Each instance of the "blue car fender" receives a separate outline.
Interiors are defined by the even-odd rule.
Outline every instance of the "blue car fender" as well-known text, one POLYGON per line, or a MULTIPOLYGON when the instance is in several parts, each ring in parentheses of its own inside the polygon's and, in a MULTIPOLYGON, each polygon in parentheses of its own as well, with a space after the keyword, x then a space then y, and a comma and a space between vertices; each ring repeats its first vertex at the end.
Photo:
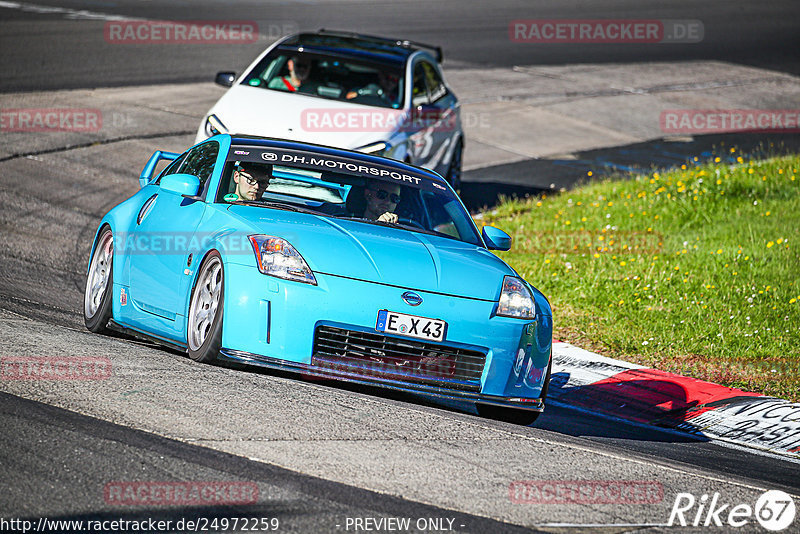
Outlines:
POLYGON ((203 241, 203 248, 193 256, 192 266, 190 270, 190 277, 186 286, 183 317, 188 318, 192 295, 196 286, 203 263, 211 252, 215 251, 219 253, 222 261, 224 278, 223 279, 224 298, 223 305, 223 317, 230 293, 228 289, 229 284, 230 260, 231 255, 242 255, 247 256, 248 251, 246 247, 250 247, 249 256, 253 258, 252 263, 255 268, 254 254, 246 235, 241 232, 230 229, 219 229, 208 236, 203 241))

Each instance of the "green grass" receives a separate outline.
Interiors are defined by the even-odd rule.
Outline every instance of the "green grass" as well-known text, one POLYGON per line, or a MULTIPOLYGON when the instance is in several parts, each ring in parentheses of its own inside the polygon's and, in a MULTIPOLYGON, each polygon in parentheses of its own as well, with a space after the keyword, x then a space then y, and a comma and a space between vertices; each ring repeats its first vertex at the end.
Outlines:
POLYGON ((800 401, 800 176, 800 156, 745 161, 732 148, 720 159, 687 165, 673 171, 606 180, 553 196, 503 201, 496 209, 483 215, 483 223, 506 229, 515 240, 511 251, 500 255, 551 299, 556 327, 555 337, 613 357, 738 388, 800 401))

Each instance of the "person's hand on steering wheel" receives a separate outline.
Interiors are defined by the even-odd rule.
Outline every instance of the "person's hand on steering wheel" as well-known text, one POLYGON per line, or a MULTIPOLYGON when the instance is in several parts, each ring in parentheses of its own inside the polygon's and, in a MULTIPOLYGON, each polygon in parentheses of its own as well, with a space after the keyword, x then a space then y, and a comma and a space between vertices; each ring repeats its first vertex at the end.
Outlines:
POLYGON ((377 220, 379 221, 393 224, 397 224, 398 220, 398 215, 394 213, 388 212, 384 212, 377 220))

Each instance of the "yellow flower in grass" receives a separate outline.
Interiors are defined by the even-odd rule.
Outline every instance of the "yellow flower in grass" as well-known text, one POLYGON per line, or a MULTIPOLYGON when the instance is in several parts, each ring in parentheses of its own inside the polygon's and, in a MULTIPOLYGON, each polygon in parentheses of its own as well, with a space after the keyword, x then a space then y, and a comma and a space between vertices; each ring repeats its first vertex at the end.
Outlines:
POLYGON ((767 244, 767 248, 771 248, 775 243, 773 241, 769 241, 767 244))

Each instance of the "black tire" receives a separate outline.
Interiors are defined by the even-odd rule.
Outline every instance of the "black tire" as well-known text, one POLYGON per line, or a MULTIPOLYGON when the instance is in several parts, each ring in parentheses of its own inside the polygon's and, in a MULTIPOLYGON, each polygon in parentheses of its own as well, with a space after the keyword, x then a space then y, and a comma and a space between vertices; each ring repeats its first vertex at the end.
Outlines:
MULTIPOLYGON (((514 424, 528 426, 532 424, 537 420, 541 413, 524 410, 481 404, 477 404, 477 409, 480 416, 486 418, 498 420, 514 424)), ((550 359, 543 386, 541 398, 544 403, 548 391, 551 376, 552 360, 552 353, 550 359)))
POLYGON ((453 153, 447 173, 446 179, 453 189, 460 193, 461 185, 461 172, 463 156, 463 141, 459 139, 453 153))
POLYGON ((205 258, 200 268, 195 286, 192 291, 187 321, 187 352, 190 358, 201 363, 211 363, 216 360, 221 347, 224 301, 224 271, 220 254, 216 251, 212 251, 205 258), (204 295, 213 294, 217 283, 219 287, 219 292, 217 301, 210 324, 197 321, 199 311, 211 309, 204 306, 208 303, 203 301, 204 295), (211 272, 217 268, 218 272, 211 272))
POLYGON ((84 295, 84 322, 88 330, 94 333, 104 334, 109 333, 107 325, 113 314, 112 310, 113 288, 113 236, 110 228, 106 225, 101 232, 93 255, 90 261, 84 295), (103 271, 107 271, 107 276, 103 285, 94 289, 102 291, 101 295, 97 295, 96 291, 92 291, 93 287, 97 282, 102 282, 97 277, 103 278, 103 271), (95 300, 100 296, 99 305, 95 300), (108 255, 107 246, 110 251, 110 255, 108 255))

